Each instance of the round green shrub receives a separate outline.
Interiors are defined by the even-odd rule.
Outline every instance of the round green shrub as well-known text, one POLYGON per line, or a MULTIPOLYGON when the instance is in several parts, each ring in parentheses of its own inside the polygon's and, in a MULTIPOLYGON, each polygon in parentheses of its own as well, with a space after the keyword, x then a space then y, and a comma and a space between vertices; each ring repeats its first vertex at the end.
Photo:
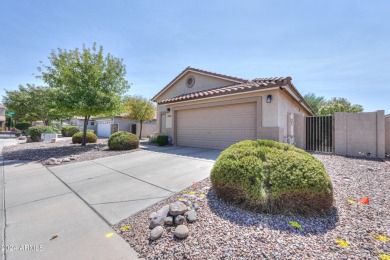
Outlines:
MULTIPOLYGON (((86 143, 96 143, 98 138, 97 137, 92 131, 87 131, 86 136, 86 143)), ((83 132, 76 132, 72 137, 72 142, 74 143, 81 144, 83 139, 83 132)))
POLYGON ((36 142, 42 141, 41 140, 41 134, 43 133, 54 134, 57 132, 50 126, 36 126, 32 127, 29 127, 28 130, 28 134, 30 137, 31 141, 36 142))
POLYGON ((30 125, 30 123, 28 122, 18 122, 15 124, 15 128, 21 131, 23 132, 21 133, 25 133, 28 129, 30 125))
POLYGON ((164 146, 169 144, 169 136, 165 135, 158 135, 155 140, 156 143, 160 146, 164 146))
POLYGON ((63 126, 61 130, 62 136, 65 137, 73 137, 74 134, 80 132, 77 126, 63 126))
POLYGON ((290 213, 310 214, 315 213, 328 213, 333 204, 333 190, 331 181, 322 163, 317 159, 308 153, 291 145, 268 140, 246 141, 234 144, 221 153, 214 165, 211 172, 211 182, 216 194, 228 201, 254 211, 279 214, 290 213))
POLYGON ((108 145, 110 150, 126 150, 137 149, 139 146, 139 138, 134 134, 127 132, 121 131, 113 134, 109 137, 108 141, 108 145))

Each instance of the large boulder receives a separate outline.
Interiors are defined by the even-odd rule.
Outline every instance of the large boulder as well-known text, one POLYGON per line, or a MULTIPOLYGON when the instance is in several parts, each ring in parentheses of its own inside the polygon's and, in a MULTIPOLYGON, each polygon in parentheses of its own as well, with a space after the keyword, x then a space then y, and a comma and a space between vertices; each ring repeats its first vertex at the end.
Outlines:
POLYGON ((164 225, 164 221, 167 216, 168 216, 169 211, 169 207, 170 206, 166 205, 156 212, 156 214, 151 215, 151 221, 149 227, 151 229, 155 228, 155 227, 164 225))
POLYGON ((169 205, 169 214, 173 216, 181 215, 185 213, 188 210, 187 205, 180 201, 177 201, 169 205))
POLYGON ((180 225, 176 227, 174 233, 175 236, 182 239, 188 237, 189 233, 189 229, 184 225, 180 225))
POLYGON ((164 230, 162 226, 157 226, 151 230, 150 235, 150 240, 156 240, 161 237, 162 234, 164 230))

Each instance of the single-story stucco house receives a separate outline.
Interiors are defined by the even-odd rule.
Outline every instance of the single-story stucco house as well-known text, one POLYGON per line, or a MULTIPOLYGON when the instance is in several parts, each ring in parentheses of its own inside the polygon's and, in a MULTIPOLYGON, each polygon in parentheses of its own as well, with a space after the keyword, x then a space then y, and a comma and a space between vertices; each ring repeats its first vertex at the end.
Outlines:
POLYGON ((294 117, 298 115, 305 116, 311 116, 315 113, 292 83, 291 77, 257 78, 250 80, 215 73, 188 67, 167 85, 151 99, 157 103, 157 125, 159 133, 171 136, 175 145, 205 148, 223 149, 234 143, 243 140, 269 139, 289 143, 294 143, 294 117))

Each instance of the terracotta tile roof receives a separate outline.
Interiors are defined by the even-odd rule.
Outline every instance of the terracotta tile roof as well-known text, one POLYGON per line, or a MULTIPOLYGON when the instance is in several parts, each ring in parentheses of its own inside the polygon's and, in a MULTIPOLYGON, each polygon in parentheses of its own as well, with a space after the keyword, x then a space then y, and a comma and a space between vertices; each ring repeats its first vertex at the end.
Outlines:
POLYGON ((237 93, 246 92, 262 89, 266 89, 285 85, 291 82, 291 77, 280 77, 278 78, 258 78, 251 81, 248 81, 244 83, 231 85, 229 86, 221 87, 200 91, 184 94, 158 102, 158 104, 164 104, 178 102, 188 100, 199 99, 214 96, 218 96, 237 93))
POLYGON ((290 86, 295 95, 299 98, 297 101, 302 103, 308 108, 310 113, 315 114, 315 113, 299 92, 291 82, 292 78, 290 77, 274 77, 270 78, 256 78, 250 81, 246 81, 246 82, 223 87, 216 88, 200 91, 184 94, 174 97, 160 101, 158 104, 166 104, 179 102, 183 101, 200 99, 210 97, 221 96, 231 94, 241 93, 277 87, 290 86))
POLYGON ((151 99, 154 101, 155 101, 155 97, 156 98, 166 90, 178 79, 187 72, 190 71, 196 72, 209 75, 211 76, 218 77, 233 81, 239 83, 244 83, 249 81, 249 80, 231 76, 226 75, 212 72, 195 68, 189 66, 185 69, 177 76, 170 82, 159 92, 151 99))

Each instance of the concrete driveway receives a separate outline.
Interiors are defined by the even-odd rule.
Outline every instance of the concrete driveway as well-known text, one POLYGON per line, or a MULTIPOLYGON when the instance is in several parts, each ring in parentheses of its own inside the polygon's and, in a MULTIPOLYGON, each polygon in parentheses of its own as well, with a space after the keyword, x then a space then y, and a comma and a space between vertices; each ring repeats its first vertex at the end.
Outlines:
POLYGON ((135 213, 189 186, 193 183, 208 177, 215 160, 222 151, 216 150, 179 147, 168 147, 142 146, 143 150, 117 156, 49 168, 49 170, 91 207, 110 224, 115 224, 135 213))

